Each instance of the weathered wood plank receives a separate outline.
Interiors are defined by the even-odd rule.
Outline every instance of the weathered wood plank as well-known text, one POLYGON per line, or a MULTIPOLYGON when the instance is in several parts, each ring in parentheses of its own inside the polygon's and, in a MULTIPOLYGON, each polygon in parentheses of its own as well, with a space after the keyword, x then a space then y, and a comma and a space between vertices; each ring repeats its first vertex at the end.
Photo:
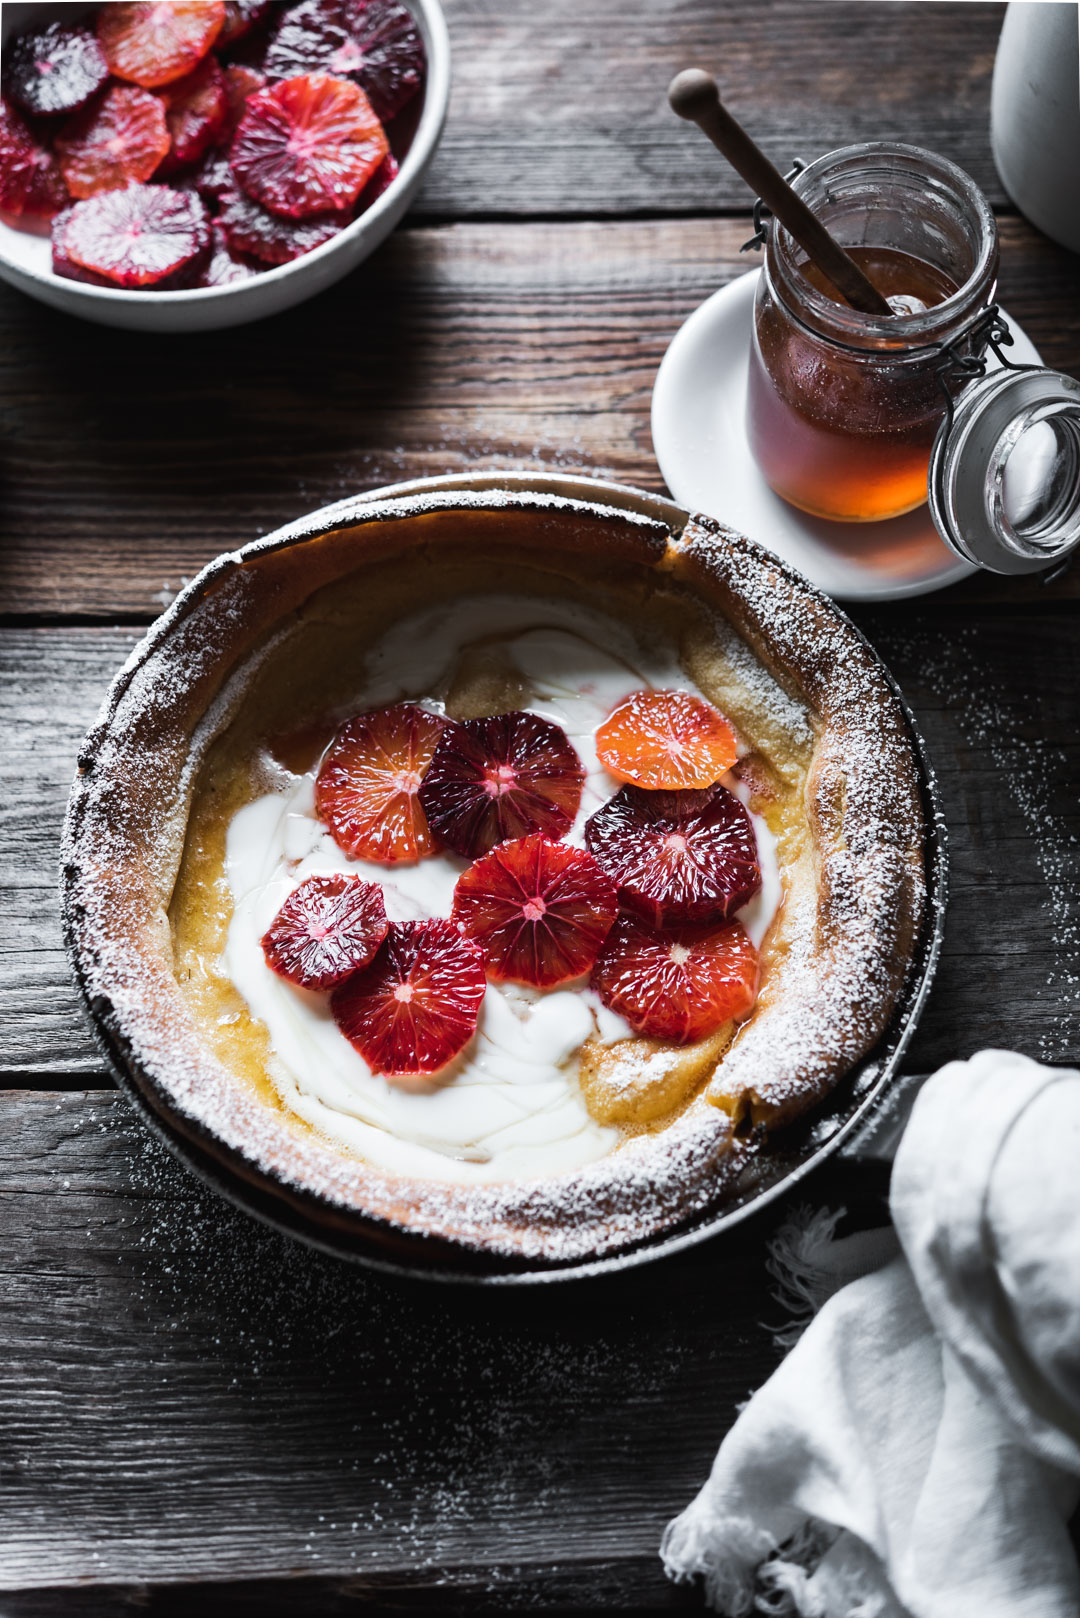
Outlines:
MULTIPOLYGON (((951 839, 952 895, 946 944, 937 986, 908 1060, 916 1072, 989 1043, 1010 1045, 1044 1058, 1080 1059, 1080 915, 1080 848, 1076 788, 1080 759, 1075 693, 1080 687, 1080 646, 1073 609, 1008 615, 968 609, 961 618, 939 606, 906 603, 861 614, 860 620, 892 668, 916 709, 941 781, 951 839)), ((103 1072, 75 995, 61 945, 55 887, 57 839, 79 739, 137 631, 90 628, 0 630, 0 773, 9 785, 0 815, 0 882, 3 888, 4 1016, 0 1042, 0 1082, 16 1084, 27 1075, 61 1075, 82 1083, 103 1072)))
POLYGON ((662 1575, 654 1549, 650 1554, 597 1563, 585 1561, 550 1566, 512 1565, 443 1567, 386 1576, 288 1576, 282 1578, 153 1585, 147 1583, 26 1590, 5 1596, 4 1618, 118 1618, 129 1613, 140 1618, 189 1618, 194 1604, 209 1604, 216 1618, 331 1618, 364 1612, 435 1615, 470 1613, 501 1615, 515 1611, 543 1612, 547 1618, 580 1618, 583 1612, 606 1610, 645 1615, 705 1607, 700 1587, 672 1586, 662 1575))
POLYGON ((387 1584, 435 1585, 450 1572, 490 1608, 548 1577, 555 1605, 601 1584, 639 1609, 664 1603, 666 1587, 653 1559, 664 1522, 697 1488, 736 1404, 776 1359, 760 1321, 780 1319, 762 1268, 762 1232, 605 1286, 497 1296, 394 1284, 306 1250, 235 1212, 193 1181, 149 1136, 117 1094, 9 1095, 0 1136, 0 1242, 4 1309, 0 1324, 0 1589, 305 1575, 347 1577, 375 1604, 387 1584))
POLYGON ((681 127, 666 105, 670 77, 685 66, 704 65, 719 74, 730 107, 752 130, 779 167, 861 139, 900 139, 940 151, 967 168, 995 201, 1004 199, 988 150, 989 84, 1004 6, 993 4, 804 4, 799 0, 658 0, 629 7, 620 0, 549 0, 540 8, 519 0, 452 0, 446 7, 454 51, 454 86, 446 134, 416 212, 440 217, 483 214, 610 215, 745 209, 746 187, 692 132, 681 127))
MULTIPOLYGON (((0 561, 0 612, 152 616, 211 557, 349 492, 452 469, 574 468, 660 489, 649 429, 651 387, 664 350, 685 316, 719 284, 745 272, 745 220, 469 227, 404 231, 345 283, 297 310, 254 326, 184 339, 114 332, 60 316, 0 286, 0 391, 9 401, 5 504, 6 542, 0 561)), ((1003 228, 1003 297, 1053 364, 1080 371, 1080 262, 1015 220, 1003 228)), ((979 581, 975 597, 1002 592, 992 581, 979 581)), ((1080 587, 1068 578, 1052 588, 1058 596, 1080 587)))
POLYGON ((0 807, 0 1042, 5 1054, 0 1061, 9 1074, 101 1075, 102 1064, 83 1018, 63 949, 57 884, 60 828, 80 738, 93 720, 110 679, 138 637, 138 631, 99 629, 88 631, 0 633, 0 732, 5 790, 0 807))

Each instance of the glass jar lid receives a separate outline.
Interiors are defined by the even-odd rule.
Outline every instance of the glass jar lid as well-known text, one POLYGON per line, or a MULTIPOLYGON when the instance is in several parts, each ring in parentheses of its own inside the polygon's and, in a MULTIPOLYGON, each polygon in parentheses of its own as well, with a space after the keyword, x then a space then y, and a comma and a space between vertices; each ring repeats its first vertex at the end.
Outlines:
POLYGON ((1004 368, 975 378, 959 394, 938 431, 929 464, 928 495, 932 520, 947 545, 967 561, 1002 574, 1024 574, 1048 568, 1080 545, 1080 382, 1066 374, 1034 366, 1016 366, 1005 362, 1004 368))

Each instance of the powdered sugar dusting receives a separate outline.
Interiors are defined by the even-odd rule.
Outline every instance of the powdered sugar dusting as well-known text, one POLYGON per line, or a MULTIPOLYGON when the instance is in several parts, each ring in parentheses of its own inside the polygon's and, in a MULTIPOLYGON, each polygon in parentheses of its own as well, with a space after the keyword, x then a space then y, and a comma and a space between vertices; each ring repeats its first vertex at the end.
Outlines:
POLYGON ((695 518, 683 535, 684 553, 692 569, 712 577, 728 595, 733 618, 779 679, 798 680, 824 722, 808 787, 819 825, 816 893, 804 895, 793 916, 789 960, 782 999, 745 1025, 710 1088, 713 1097, 766 1122, 781 1122, 799 1110, 807 1095, 820 1095, 882 1032, 910 961, 926 902, 918 783, 903 716, 876 656, 825 596, 801 583, 802 610, 793 610, 792 576, 771 556, 713 523, 695 518))
MULTIPOLYGON (((539 550, 555 546, 563 523, 589 521, 601 546, 655 568, 671 556, 664 524, 647 513, 518 490, 433 491, 377 505, 351 501, 211 564, 158 622, 126 665, 84 750, 63 840, 65 920, 76 972, 110 1052, 178 1123, 282 1185, 304 1189, 319 1204, 358 1212, 389 1230, 441 1232, 460 1248, 527 1262, 564 1263, 625 1248, 713 1206, 736 1183, 744 1162, 725 1111, 701 1099, 661 1135, 638 1137, 608 1159, 552 1180, 463 1188, 385 1176, 329 1147, 241 1089, 202 1043, 178 994, 165 911, 181 846, 191 768, 190 726, 219 699, 232 660, 252 652, 304 594, 304 566, 284 568, 277 554, 339 526, 493 508, 517 519, 539 550)), ((824 833, 821 868, 828 905, 805 916, 805 985, 751 1024, 724 1064, 779 1114, 803 1108, 876 1039, 899 988, 919 908, 918 815, 911 758, 898 708, 876 664, 846 622, 808 588, 747 542, 713 530, 697 549, 685 542, 671 571, 718 600, 789 694, 824 715, 814 787, 824 833)))

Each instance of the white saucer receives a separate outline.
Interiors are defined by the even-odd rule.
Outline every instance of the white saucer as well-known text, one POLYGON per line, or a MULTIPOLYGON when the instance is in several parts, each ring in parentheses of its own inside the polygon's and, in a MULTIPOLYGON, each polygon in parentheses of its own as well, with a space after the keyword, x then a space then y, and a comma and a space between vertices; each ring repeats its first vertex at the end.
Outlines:
MULTIPOLYGON (((833 523, 804 514, 771 491, 750 451, 743 425, 753 304, 759 268, 717 291, 688 318, 667 350, 655 382, 652 401, 652 432, 657 463, 673 496, 682 506, 711 515, 768 547, 836 599, 885 600, 928 593, 977 571, 948 550, 935 530, 927 506, 889 521, 863 524, 833 523)), ((1014 321, 1008 322, 1015 341, 1008 358, 1019 364, 1042 364, 1038 351, 1014 321)))

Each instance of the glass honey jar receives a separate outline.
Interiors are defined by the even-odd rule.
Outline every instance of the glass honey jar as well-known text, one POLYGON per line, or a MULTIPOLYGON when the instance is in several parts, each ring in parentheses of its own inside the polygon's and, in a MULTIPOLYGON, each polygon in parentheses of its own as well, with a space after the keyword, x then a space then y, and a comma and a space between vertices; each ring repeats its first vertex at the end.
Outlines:
POLYGON ((888 300, 895 312, 890 316, 868 315, 849 306, 777 220, 768 225, 763 270, 756 293, 747 400, 747 427, 751 447, 769 485, 788 502, 816 516, 851 523, 879 521, 911 510, 925 502, 930 454, 952 395, 969 377, 961 361, 977 361, 986 344, 986 313, 994 298, 999 264, 995 217, 978 187, 959 167, 933 153, 902 144, 875 141, 843 148, 820 157, 793 179, 793 187, 888 300))

